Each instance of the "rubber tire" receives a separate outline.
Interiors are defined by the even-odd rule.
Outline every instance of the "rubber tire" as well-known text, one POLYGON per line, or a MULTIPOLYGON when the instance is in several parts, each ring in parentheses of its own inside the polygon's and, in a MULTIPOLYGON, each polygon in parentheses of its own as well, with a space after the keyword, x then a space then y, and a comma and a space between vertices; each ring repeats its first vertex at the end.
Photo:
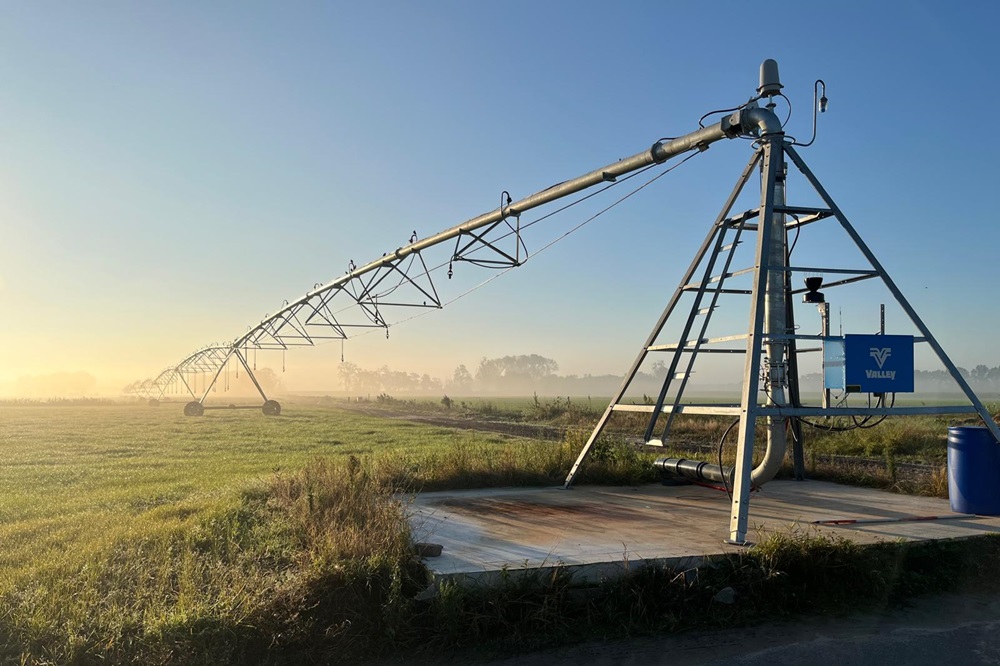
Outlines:
POLYGON ((191 401, 186 404, 184 408, 184 414, 187 416, 202 416, 204 413, 204 407, 201 402, 195 401, 191 401))
POLYGON ((280 415, 281 411, 281 406, 277 401, 271 400, 267 400, 262 406, 262 411, 265 416, 276 416, 280 415))

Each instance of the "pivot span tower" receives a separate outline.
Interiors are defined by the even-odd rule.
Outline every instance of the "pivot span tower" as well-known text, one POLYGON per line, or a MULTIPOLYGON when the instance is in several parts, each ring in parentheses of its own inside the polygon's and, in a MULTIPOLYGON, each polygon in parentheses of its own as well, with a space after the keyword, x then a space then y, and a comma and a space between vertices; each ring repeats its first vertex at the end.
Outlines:
POLYGON ((191 398, 184 413, 194 416, 203 414, 205 400, 225 368, 234 361, 250 376, 262 397, 264 414, 278 415, 280 407, 255 380, 249 354, 346 339, 357 329, 390 328, 388 316, 402 308, 439 308, 444 305, 422 252, 455 241, 447 266, 464 261, 490 268, 518 267, 528 256, 522 237, 521 214, 592 188, 611 185, 649 167, 727 139, 750 138, 754 151, 676 290, 565 479, 568 489, 615 412, 647 413, 644 442, 662 447, 678 414, 729 416, 737 433, 736 462, 730 467, 713 463, 663 458, 656 463, 667 473, 723 483, 731 493, 730 542, 746 544, 750 491, 774 478, 786 454, 788 433, 792 434, 796 474, 803 474, 801 425, 808 418, 843 416, 863 420, 909 414, 977 414, 999 442, 1000 428, 851 223, 801 157, 798 149, 806 146, 787 136, 774 109, 782 88, 774 60, 763 62, 755 95, 711 124, 678 138, 658 141, 645 150, 514 202, 505 192, 498 208, 424 239, 412 236, 409 243, 359 267, 352 263, 345 274, 310 290, 229 343, 205 346, 150 380, 128 386, 129 391, 158 399, 172 386, 182 385, 191 398), (868 280, 881 280, 917 331, 917 336, 886 336, 883 324, 880 340, 855 340, 830 335, 827 317, 820 335, 798 334, 792 305, 796 294, 822 308, 825 298, 820 290, 868 280), (843 391, 870 394, 866 408, 831 403, 826 389, 820 405, 803 404, 797 363, 803 342, 822 343, 825 358, 829 349, 847 348, 838 362, 848 368, 854 363, 850 349, 862 343, 878 368, 869 370, 871 383, 842 384, 843 391), (895 391, 912 391, 912 343, 927 344, 968 399, 967 405, 895 406, 895 391), (684 400, 684 392, 699 356, 737 354, 743 358, 741 401, 733 404, 693 404, 684 400), (865 259, 864 266, 799 266, 789 261, 799 233, 823 221, 835 221, 865 259), (665 354, 667 373, 654 403, 637 405, 624 397, 650 354, 665 354), (747 328, 726 336, 708 337, 709 325, 722 297, 743 296, 747 305, 747 328), (785 194, 790 162, 822 203, 794 206, 785 194), (897 373, 884 365, 905 358, 909 348, 911 386, 877 383, 897 373), (759 177, 759 198, 751 208, 737 212, 735 205, 755 174, 759 177), (737 247, 752 240, 754 249, 751 265, 735 265, 737 247), (754 441, 760 421, 767 440, 754 466, 754 441), (806 276, 806 289, 793 289, 792 275, 806 276), (731 287, 731 281, 743 275, 750 278, 749 286, 731 287), (362 316, 348 322, 345 304, 362 316), (193 378, 203 376, 201 393, 195 390, 193 378), (685 295, 693 297, 687 310, 679 306, 685 295))

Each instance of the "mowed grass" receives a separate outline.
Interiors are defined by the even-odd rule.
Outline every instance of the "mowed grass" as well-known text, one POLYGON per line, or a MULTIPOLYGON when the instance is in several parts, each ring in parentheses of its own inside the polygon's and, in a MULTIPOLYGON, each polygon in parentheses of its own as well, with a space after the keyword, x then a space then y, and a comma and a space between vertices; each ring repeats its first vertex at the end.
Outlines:
POLYGON ((246 503, 246 494, 277 470, 300 467, 312 456, 372 447, 380 439, 377 427, 354 417, 340 423, 334 414, 301 413, 275 420, 245 411, 214 412, 202 419, 184 417, 175 404, 155 408, 134 405, 82 407, 7 407, 0 409, 0 482, 5 491, 0 497, 0 591, 4 634, 9 634, 5 657, 57 662, 130 654, 121 643, 150 636, 187 615, 226 623, 241 605, 252 606, 255 600, 241 590, 250 581, 270 587, 252 571, 209 574, 196 568, 232 563, 227 557, 199 558, 197 548, 225 549, 240 541, 238 515, 246 503))
MULTIPOLYGON (((72 557, 64 547, 109 540, 136 529, 136 520, 171 525, 187 522, 206 509, 230 502, 241 492, 278 472, 297 471, 313 458, 373 454, 416 472, 481 454, 483 445, 515 444, 507 453, 523 456, 530 442, 507 437, 389 420, 331 409, 290 407, 282 417, 268 418, 255 411, 210 411, 200 418, 183 416, 178 405, 144 406, 54 407, 0 407, 0 483, 6 490, 0 497, 0 567, 21 569, 39 564, 43 552, 72 557)), ((434 480, 415 475, 412 481, 421 485, 434 480)))
MULTIPOLYGON (((265 417, 257 411, 208 411, 204 417, 183 417, 180 405, 164 404, 156 408, 141 405, 0 407, 0 545, 0 661, 40 663, 211 663, 280 660, 307 644, 313 656, 327 647, 342 654, 395 635, 394 621, 421 583, 419 565, 411 554, 405 504, 408 494, 422 489, 522 484, 549 484, 561 481, 581 444, 575 438, 559 444, 381 418, 327 407, 288 405, 281 417, 265 417)), ((653 474, 647 461, 624 446, 619 453, 605 451, 592 469, 610 483, 653 474)))
MULTIPOLYGON (((0 564, 4 569, 28 567, 39 562, 39 552, 54 551, 94 540, 106 540, 133 529, 137 520, 149 519, 164 524, 179 523, 208 507, 215 506, 249 484, 276 471, 300 468, 310 457, 368 452, 377 446, 401 446, 399 435, 406 427, 390 431, 374 419, 316 411, 292 414, 274 419, 250 411, 214 412, 203 418, 184 417, 174 404, 155 408, 133 406, 0 408, 0 457, 0 483, 7 491, 0 496, 0 564)), ((426 445, 431 439, 425 436, 416 446, 426 445)))

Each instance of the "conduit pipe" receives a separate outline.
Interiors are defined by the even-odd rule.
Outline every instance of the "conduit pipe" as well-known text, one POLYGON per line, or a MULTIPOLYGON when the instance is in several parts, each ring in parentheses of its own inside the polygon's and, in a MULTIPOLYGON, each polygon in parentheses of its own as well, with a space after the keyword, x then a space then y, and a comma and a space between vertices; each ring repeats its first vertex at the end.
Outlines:
POLYGON ((721 467, 715 464, 678 458, 670 458, 666 457, 655 460, 654 466, 664 472, 698 481, 702 481, 727 484, 731 489, 735 481, 735 468, 729 466, 721 467))

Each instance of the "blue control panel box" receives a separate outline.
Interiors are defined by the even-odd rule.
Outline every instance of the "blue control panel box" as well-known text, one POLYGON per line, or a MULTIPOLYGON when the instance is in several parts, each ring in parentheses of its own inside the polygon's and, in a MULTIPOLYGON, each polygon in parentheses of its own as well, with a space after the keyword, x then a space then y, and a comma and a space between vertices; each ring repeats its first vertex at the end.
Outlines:
POLYGON ((894 335, 846 335, 842 338, 824 338, 824 388, 866 393, 906 393, 914 391, 914 336, 894 335))

